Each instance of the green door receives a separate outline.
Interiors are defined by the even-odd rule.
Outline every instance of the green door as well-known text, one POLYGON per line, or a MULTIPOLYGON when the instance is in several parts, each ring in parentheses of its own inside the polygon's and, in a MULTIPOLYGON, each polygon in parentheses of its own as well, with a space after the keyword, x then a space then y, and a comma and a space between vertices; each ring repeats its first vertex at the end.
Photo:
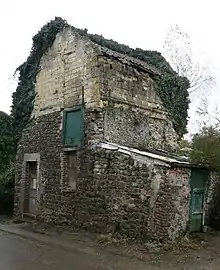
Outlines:
POLYGON ((204 206, 205 196, 206 186, 208 178, 208 171, 199 169, 192 169, 191 174, 191 193, 190 214, 190 231, 193 232, 197 232, 202 231, 203 222, 204 216, 204 206))

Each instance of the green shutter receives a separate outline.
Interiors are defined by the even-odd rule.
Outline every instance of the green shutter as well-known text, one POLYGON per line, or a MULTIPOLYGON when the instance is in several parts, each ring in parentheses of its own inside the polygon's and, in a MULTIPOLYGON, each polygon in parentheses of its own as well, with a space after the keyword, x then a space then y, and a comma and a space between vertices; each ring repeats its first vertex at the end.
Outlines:
POLYGON ((84 132, 83 128, 84 124, 83 112, 82 107, 80 107, 69 111, 65 111, 64 114, 63 136, 63 141, 65 146, 70 146, 77 147, 82 145, 83 141, 83 136, 84 132))

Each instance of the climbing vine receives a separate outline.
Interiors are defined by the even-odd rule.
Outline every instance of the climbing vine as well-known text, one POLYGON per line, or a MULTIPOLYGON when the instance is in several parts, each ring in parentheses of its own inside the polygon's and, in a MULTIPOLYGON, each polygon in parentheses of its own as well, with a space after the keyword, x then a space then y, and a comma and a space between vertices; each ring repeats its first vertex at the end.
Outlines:
MULTIPOLYGON (((175 129, 179 135, 183 135, 186 131, 187 119, 187 111, 189 102, 187 89, 189 88, 189 81, 185 78, 179 77, 162 55, 158 52, 154 51, 148 51, 140 49, 133 49, 125 45, 119 44, 112 40, 105 39, 101 36, 97 35, 88 34, 86 30, 82 30, 71 27, 81 35, 86 35, 95 43, 113 50, 136 58, 146 62, 156 68, 161 72, 162 76, 158 78, 154 78, 156 85, 156 89, 159 95, 170 115, 175 129)), ((33 104, 35 93, 34 88, 35 90, 36 77, 39 71, 40 60, 43 55, 52 45, 58 33, 62 31, 66 26, 70 27, 66 21, 61 18, 57 17, 45 25, 41 29, 33 38, 33 44, 30 54, 25 63, 18 67, 16 71, 19 71, 19 80, 17 88, 13 95, 12 113, 13 119, 13 125, 16 141, 18 141, 21 136, 23 128, 27 125, 30 120, 30 116, 33 109, 33 104)))
POLYGON ((39 66, 41 58, 47 51, 52 45, 55 39, 57 34, 67 25, 66 21, 60 18, 55 18, 55 20, 51 21, 41 28, 41 29, 33 38, 33 43, 30 54, 26 61, 15 70, 19 72, 18 85, 16 90, 12 96, 13 101, 12 106, 13 126, 16 142, 20 139, 23 128, 26 126, 30 119, 30 116, 33 109, 33 105, 35 94, 35 89, 36 77, 39 71, 39 66))
POLYGON ((159 78, 155 78, 156 90, 163 103, 167 110, 173 123, 173 127, 180 136, 181 137, 187 132, 186 128, 187 124, 189 97, 187 89, 191 87, 188 79, 184 77, 181 77, 175 74, 169 73, 165 73, 159 78))

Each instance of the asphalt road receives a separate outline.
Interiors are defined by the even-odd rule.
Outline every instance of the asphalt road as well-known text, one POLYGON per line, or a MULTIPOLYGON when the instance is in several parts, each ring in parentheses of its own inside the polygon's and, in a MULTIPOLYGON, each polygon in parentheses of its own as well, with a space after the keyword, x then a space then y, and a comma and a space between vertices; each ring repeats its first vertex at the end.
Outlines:
MULTIPOLYGON (((125 257, 124 260, 117 261, 117 256, 111 256, 107 258, 99 254, 90 255, 79 252, 73 252, 60 249, 46 244, 44 245, 40 243, 34 242, 15 235, 2 232, 0 232, 0 270, 44 270, 48 269, 59 270, 79 270, 108 269, 106 270, 115 269, 129 270, 132 269, 142 269, 142 267, 138 262, 138 265, 133 262, 129 262, 125 257)), ((149 268, 152 269, 158 269, 156 268, 149 268)))
POLYGON ((206 245, 193 249, 186 249, 185 251, 178 253, 170 253, 159 256, 156 260, 138 260, 131 256, 120 256, 116 254, 111 254, 102 250, 92 249, 92 252, 86 252, 86 245, 83 251, 77 250, 65 250, 58 246, 52 245, 47 241, 43 242, 30 240, 10 233, 0 231, 0 270, 68 270, 95 270, 93 269, 107 270, 168 270, 220 270, 220 234, 215 234, 207 237, 206 245))

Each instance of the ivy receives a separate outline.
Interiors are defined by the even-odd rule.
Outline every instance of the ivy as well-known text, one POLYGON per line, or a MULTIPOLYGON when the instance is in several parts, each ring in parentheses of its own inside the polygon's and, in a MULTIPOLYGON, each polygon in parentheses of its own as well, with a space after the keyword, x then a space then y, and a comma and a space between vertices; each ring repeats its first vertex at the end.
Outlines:
MULTIPOLYGON (((137 48, 138 49, 133 49, 125 45, 120 44, 112 40, 108 40, 98 35, 88 34, 86 29, 82 30, 71 27, 81 35, 86 35, 95 43, 108 48, 117 52, 131 56, 146 62, 161 71, 162 77, 158 78, 154 78, 156 85, 156 89, 160 97, 168 111, 173 122, 174 127, 178 134, 182 136, 186 132, 188 103, 189 103, 187 90, 189 87, 189 81, 185 78, 179 77, 162 55, 158 52, 154 51, 148 51, 137 48)), ((70 27, 66 21, 61 18, 57 17, 45 25, 41 29, 33 38, 33 43, 31 51, 27 61, 17 68, 19 72, 19 80, 17 88, 13 95, 12 113, 13 119, 13 129, 14 127, 16 141, 18 141, 21 136, 23 128, 27 125, 30 120, 31 113, 33 109, 33 105, 35 94, 35 89, 36 77, 39 71, 39 66, 41 58, 48 50, 52 45, 58 33, 62 31, 66 27, 70 27)))
POLYGON ((159 78, 155 78, 156 90, 163 103, 166 108, 173 123, 173 127, 180 136, 181 137, 187 132, 186 128, 187 124, 188 111, 189 97, 187 89, 191 87, 188 79, 184 77, 180 77, 174 74, 170 73, 165 73, 159 78))
POLYGON ((111 40, 106 39, 102 36, 97 35, 89 34, 90 39, 95 43, 96 43, 102 46, 118 52, 140 60, 146 62, 150 65, 166 72, 170 72, 172 73, 174 72, 170 65, 161 54, 160 52, 154 51, 143 50, 139 48, 133 49, 126 45, 120 44, 118 42, 111 40))
POLYGON ((62 31, 67 24, 66 20, 56 17, 55 20, 51 21, 41 28, 41 29, 33 38, 33 43, 30 54, 25 63, 24 63, 15 70, 20 72, 19 76, 17 90, 13 93, 12 98, 13 100, 11 113, 13 117, 13 125, 15 136, 16 142, 20 139, 23 129, 29 122, 34 103, 36 77, 39 71, 39 67, 40 61, 43 55, 52 45, 55 39, 57 34, 62 31))

